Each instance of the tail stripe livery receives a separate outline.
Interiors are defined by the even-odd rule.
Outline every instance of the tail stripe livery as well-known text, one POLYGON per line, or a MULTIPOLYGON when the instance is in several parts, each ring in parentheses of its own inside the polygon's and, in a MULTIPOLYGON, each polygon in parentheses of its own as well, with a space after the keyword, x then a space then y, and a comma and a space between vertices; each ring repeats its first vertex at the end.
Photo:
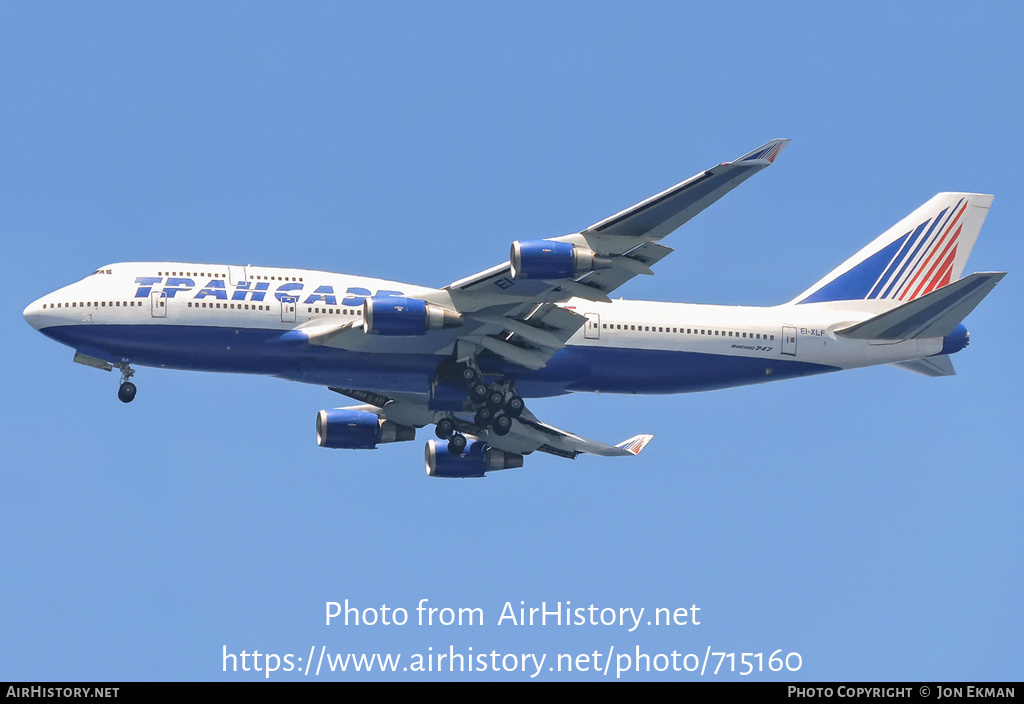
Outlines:
POLYGON ((881 236, 796 299, 796 303, 808 303, 876 299, 884 299, 908 302, 944 286, 959 277, 982 224, 992 196, 945 193, 937 196, 881 236))
MULTIPOLYGON (((941 254, 935 261, 925 277, 911 295, 911 301, 922 293, 922 289, 930 279, 931 283, 923 293, 928 293, 938 286, 945 286, 949 281, 949 276, 951 272, 953 260, 956 254, 956 245, 963 227, 961 224, 941 254), (942 261, 942 267, 939 272, 940 276, 936 279, 932 279, 932 274, 942 261), (949 257, 945 256, 952 246, 953 250, 949 257)), ((966 202, 956 217, 926 259, 924 265, 918 268, 918 274, 903 291, 899 297, 903 301, 909 289, 915 282, 929 262, 942 245, 952 227, 956 225, 966 206, 966 202)))
MULTIPOLYGON (((904 300, 911 287, 915 284, 919 277, 940 247, 952 228, 956 225, 968 205, 962 201, 956 206, 960 209, 949 225, 945 227, 942 235, 928 244, 928 248, 921 255, 920 263, 915 266, 916 273, 909 281, 891 293, 891 297, 904 300), (959 204, 963 203, 962 208, 959 204)), ((962 229, 962 224, 944 251, 941 256, 945 256, 949 246, 955 245, 962 229)), ((924 286, 925 280, 930 277, 934 269, 934 265, 920 285, 924 286)), ((912 295, 911 300, 917 297, 920 291, 920 286, 912 295)), ((949 264, 951 269, 952 263, 950 259, 949 264)), ((934 286, 924 292, 932 290, 934 286)))
MULTIPOLYGON (((897 283, 904 275, 910 263, 918 253, 918 251, 927 239, 931 236, 932 232, 935 227, 947 212, 947 210, 943 210, 934 220, 932 228, 928 230, 924 237, 920 237, 921 232, 928 222, 922 223, 914 233, 914 236, 910 243, 911 254, 899 260, 902 263, 896 276, 889 280, 885 292, 881 297, 889 297, 897 283)), ((875 286, 881 285, 883 280, 886 280, 884 272, 875 286)), ((876 293, 867 297, 878 297, 876 293)))

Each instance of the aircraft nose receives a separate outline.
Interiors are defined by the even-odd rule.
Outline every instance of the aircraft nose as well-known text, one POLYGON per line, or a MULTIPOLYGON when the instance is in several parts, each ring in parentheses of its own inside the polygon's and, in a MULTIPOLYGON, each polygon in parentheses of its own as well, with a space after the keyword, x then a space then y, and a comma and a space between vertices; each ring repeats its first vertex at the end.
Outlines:
POLYGON ((34 328, 38 330, 41 326, 42 316, 42 309, 43 307, 39 300, 30 303, 24 310, 23 315, 26 321, 34 328))

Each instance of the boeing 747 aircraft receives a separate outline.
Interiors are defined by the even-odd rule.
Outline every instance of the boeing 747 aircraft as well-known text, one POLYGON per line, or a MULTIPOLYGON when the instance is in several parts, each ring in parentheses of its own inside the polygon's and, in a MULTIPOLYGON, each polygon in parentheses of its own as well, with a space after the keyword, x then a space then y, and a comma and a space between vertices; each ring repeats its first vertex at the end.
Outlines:
POLYGON ((133 365, 189 370, 259 374, 324 386, 359 403, 317 413, 317 444, 326 448, 374 449, 380 444, 413 440, 417 429, 432 425, 438 439, 426 442, 426 474, 438 477, 481 477, 491 471, 523 466, 523 456, 538 451, 572 459, 584 452, 604 456, 637 455, 653 437, 645 433, 613 445, 586 439, 542 422, 525 407, 524 399, 583 392, 666 394, 726 388, 888 363, 931 377, 955 374, 950 358, 970 340, 962 321, 1002 278, 1005 273, 962 274, 993 197, 969 193, 939 193, 791 301, 770 308, 611 300, 610 294, 635 276, 652 274, 652 267, 673 251, 661 240, 747 179, 772 164, 789 141, 780 139, 701 173, 577 233, 549 239, 513 242, 509 260, 440 289, 305 269, 164 262, 111 264, 30 304, 23 313, 29 323, 44 334, 74 349, 74 361, 94 368, 121 371, 120 401, 131 402, 136 394, 133 365))

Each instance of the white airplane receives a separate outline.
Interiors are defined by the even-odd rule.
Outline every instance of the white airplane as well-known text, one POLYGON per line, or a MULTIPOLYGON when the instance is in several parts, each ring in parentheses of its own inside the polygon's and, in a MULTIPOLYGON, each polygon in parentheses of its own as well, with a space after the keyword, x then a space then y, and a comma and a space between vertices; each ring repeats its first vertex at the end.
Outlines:
POLYGON ((538 451, 572 459, 582 453, 610 456, 637 455, 653 437, 644 433, 612 446, 544 424, 525 408, 523 399, 582 392, 661 394, 717 389, 888 363, 932 377, 955 374, 949 355, 965 347, 970 337, 961 322, 1004 276, 1004 272, 961 275, 992 201, 991 194, 939 193, 790 302, 769 308, 613 300, 608 295, 638 274, 652 274, 651 267, 673 251, 660 241, 749 177, 770 165, 789 141, 780 138, 728 163, 720 164, 585 229, 563 237, 513 243, 508 261, 439 289, 313 270, 171 262, 111 264, 28 305, 23 315, 34 328, 75 350, 74 361, 102 370, 121 370, 120 400, 130 402, 136 395, 131 364, 177 369, 260 374, 320 385, 358 401, 359 405, 318 411, 316 427, 320 447, 370 449, 384 443, 414 440, 415 429, 434 424, 437 437, 426 444, 426 474, 439 477, 481 477, 489 471, 523 466, 523 456, 538 451))

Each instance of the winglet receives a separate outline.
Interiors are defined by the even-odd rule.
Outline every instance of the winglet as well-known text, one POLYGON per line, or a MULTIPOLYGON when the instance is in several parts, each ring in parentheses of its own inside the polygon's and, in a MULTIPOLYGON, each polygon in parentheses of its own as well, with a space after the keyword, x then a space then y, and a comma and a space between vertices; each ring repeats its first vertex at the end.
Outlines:
POLYGON ((775 139, 736 160, 736 162, 741 162, 759 160, 766 160, 770 163, 773 163, 778 154, 790 143, 791 139, 775 139))
POLYGON ((616 447, 623 449, 634 455, 638 455, 654 437, 652 434, 641 434, 633 437, 616 445, 616 447))

